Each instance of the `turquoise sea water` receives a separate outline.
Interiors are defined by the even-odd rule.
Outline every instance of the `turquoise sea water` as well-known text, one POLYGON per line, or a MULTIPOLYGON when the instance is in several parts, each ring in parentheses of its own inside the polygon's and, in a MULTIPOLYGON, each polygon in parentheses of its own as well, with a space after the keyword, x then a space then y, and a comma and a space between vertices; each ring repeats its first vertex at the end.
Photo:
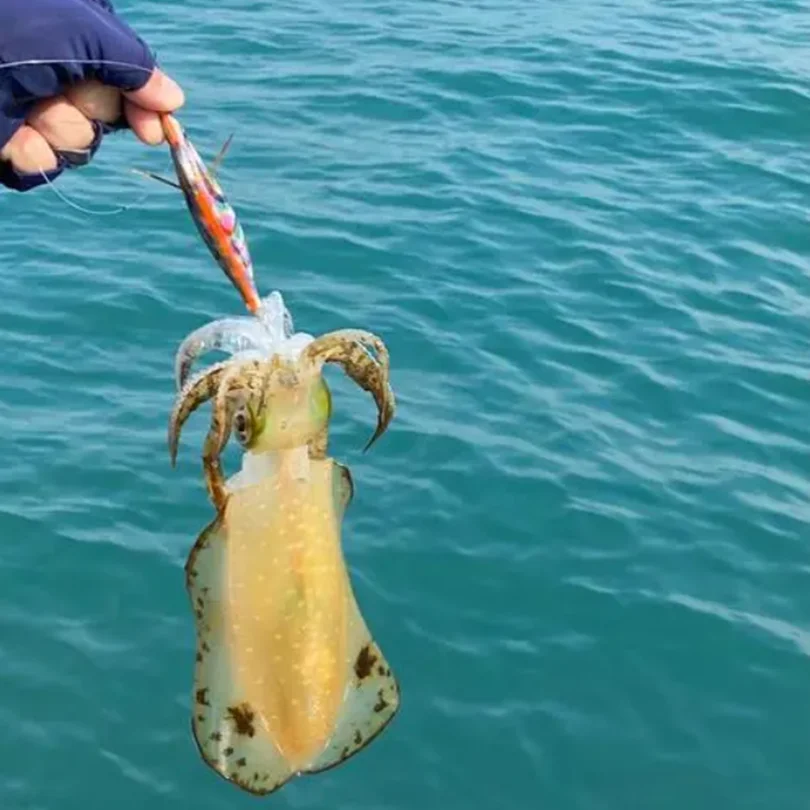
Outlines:
MULTIPOLYGON (((403 688, 402 711, 382 737, 341 768, 293 783, 265 801, 268 807, 369 810, 807 810, 810 791, 810 423, 807 418, 810 330, 807 122, 810 103, 810 12, 798 2, 434 2, 131 0, 118 5, 188 92, 182 119, 201 151, 211 156, 231 130, 237 135, 221 178, 247 230, 262 294, 281 289, 300 329, 315 333, 352 325, 381 333, 390 348, 399 409, 389 433, 365 456, 359 451, 374 426, 371 400, 335 372, 329 372, 336 405, 332 450, 355 474, 356 496, 346 521, 345 544, 358 599, 403 688)), ((199 240, 177 193, 123 173, 132 164, 164 171, 169 156, 119 137, 110 141, 94 164, 58 185, 71 198, 101 210, 148 198, 119 216, 87 216, 69 208, 49 190, 0 197, 0 337, 3 349, 0 404, 0 806, 4 810, 235 810, 259 805, 202 765, 189 733, 194 630, 181 573, 186 554, 210 515, 198 467, 206 414, 192 418, 174 471, 165 446, 174 349, 190 329, 241 309, 240 301, 199 240)))

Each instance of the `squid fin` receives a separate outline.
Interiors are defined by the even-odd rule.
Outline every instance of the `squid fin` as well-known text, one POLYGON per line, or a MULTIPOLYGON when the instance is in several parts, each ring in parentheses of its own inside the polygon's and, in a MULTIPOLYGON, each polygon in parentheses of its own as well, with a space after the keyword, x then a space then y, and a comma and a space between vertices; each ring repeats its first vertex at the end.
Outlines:
POLYGON ((359 610, 354 595, 350 591, 349 598, 352 604, 349 634, 349 659, 346 665, 351 667, 351 676, 348 680, 339 722, 328 744, 306 772, 312 774, 335 767, 363 749, 385 729, 398 711, 400 700, 399 685, 389 664, 372 638, 359 610))
MULTIPOLYGON (((347 664, 350 670, 339 721, 328 744, 306 772, 317 773, 336 766, 364 748, 384 730, 398 711, 400 699, 399 685, 389 664, 374 641, 364 620, 349 581, 347 591, 349 602, 347 664)), ((342 516, 353 498, 354 490, 351 474, 347 467, 334 462, 333 489, 337 514, 342 516)))
POLYGON ((254 795, 266 795, 280 788, 295 775, 243 695, 239 694, 238 680, 234 678, 222 618, 226 600, 223 572, 227 565, 225 554, 227 538, 222 519, 224 510, 200 536, 189 557, 186 567, 187 586, 197 618, 197 652, 194 677, 194 701, 192 719, 192 731, 199 752, 205 763, 222 777, 254 795))
POLYGON ((334 474, 333 472, 333 496, 335 504, 336 514, 341 521, 345 512, 354 496, 354 487, 352 475, 348 467, 333 461, 334 474))

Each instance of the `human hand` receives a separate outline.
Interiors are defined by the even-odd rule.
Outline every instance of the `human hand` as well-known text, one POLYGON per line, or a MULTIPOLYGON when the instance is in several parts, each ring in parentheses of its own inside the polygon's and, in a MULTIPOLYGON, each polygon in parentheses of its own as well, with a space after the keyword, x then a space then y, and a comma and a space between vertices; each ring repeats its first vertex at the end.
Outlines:
POLYGON ((65 169, 86 164, 94 155, 105 133, 128 126, 145 144, 156 145, 164 140, 158 112, 172 112, 184 104, 184 94, 176 83, 156 67, 155 59, 143 41, 116 15, 108 0, 0 0, 0 184, 23 192, 57 178, 65 169))

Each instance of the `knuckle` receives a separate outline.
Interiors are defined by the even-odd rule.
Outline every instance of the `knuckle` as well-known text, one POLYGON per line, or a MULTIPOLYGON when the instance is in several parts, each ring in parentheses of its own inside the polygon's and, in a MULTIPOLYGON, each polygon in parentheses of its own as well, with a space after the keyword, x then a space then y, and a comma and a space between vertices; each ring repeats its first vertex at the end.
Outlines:
POLYGON ((36 107, 28 117, 28 125, 38 132, 40 136, 48 142, 53 149, 79 149, 88 147, 94 138, 94 131, 92 123, 83 113, 63 97, 47 100, 36 107))
POLYGON ((87 118, 105 123, 113 123, 120 118, 122 105, 120 92, 115 88, 94 80, 89 80, 75 85, 66 91, 66 99, 87 118))
POLYGON ((30 127, 24 126, 17 131, 4 150, 3 158, 9 161, 16 171, 23 173, 32 173, 42 171, 50 171, 56 168, 58 164, 57 157, 47 140, 38 132, 30 127))

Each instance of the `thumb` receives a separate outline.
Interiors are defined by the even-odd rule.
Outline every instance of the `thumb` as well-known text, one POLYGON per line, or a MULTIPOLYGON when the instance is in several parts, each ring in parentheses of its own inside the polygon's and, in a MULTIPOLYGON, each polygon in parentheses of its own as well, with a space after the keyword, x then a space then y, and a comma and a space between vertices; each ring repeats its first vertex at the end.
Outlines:
POLYGON ((155 68, 145 85, 137 90, 124 93, 125 97, 144 109, 159 112, 171 112, 182 106, 185 100, 183 91, 177 83, 159 69, 155 68))

